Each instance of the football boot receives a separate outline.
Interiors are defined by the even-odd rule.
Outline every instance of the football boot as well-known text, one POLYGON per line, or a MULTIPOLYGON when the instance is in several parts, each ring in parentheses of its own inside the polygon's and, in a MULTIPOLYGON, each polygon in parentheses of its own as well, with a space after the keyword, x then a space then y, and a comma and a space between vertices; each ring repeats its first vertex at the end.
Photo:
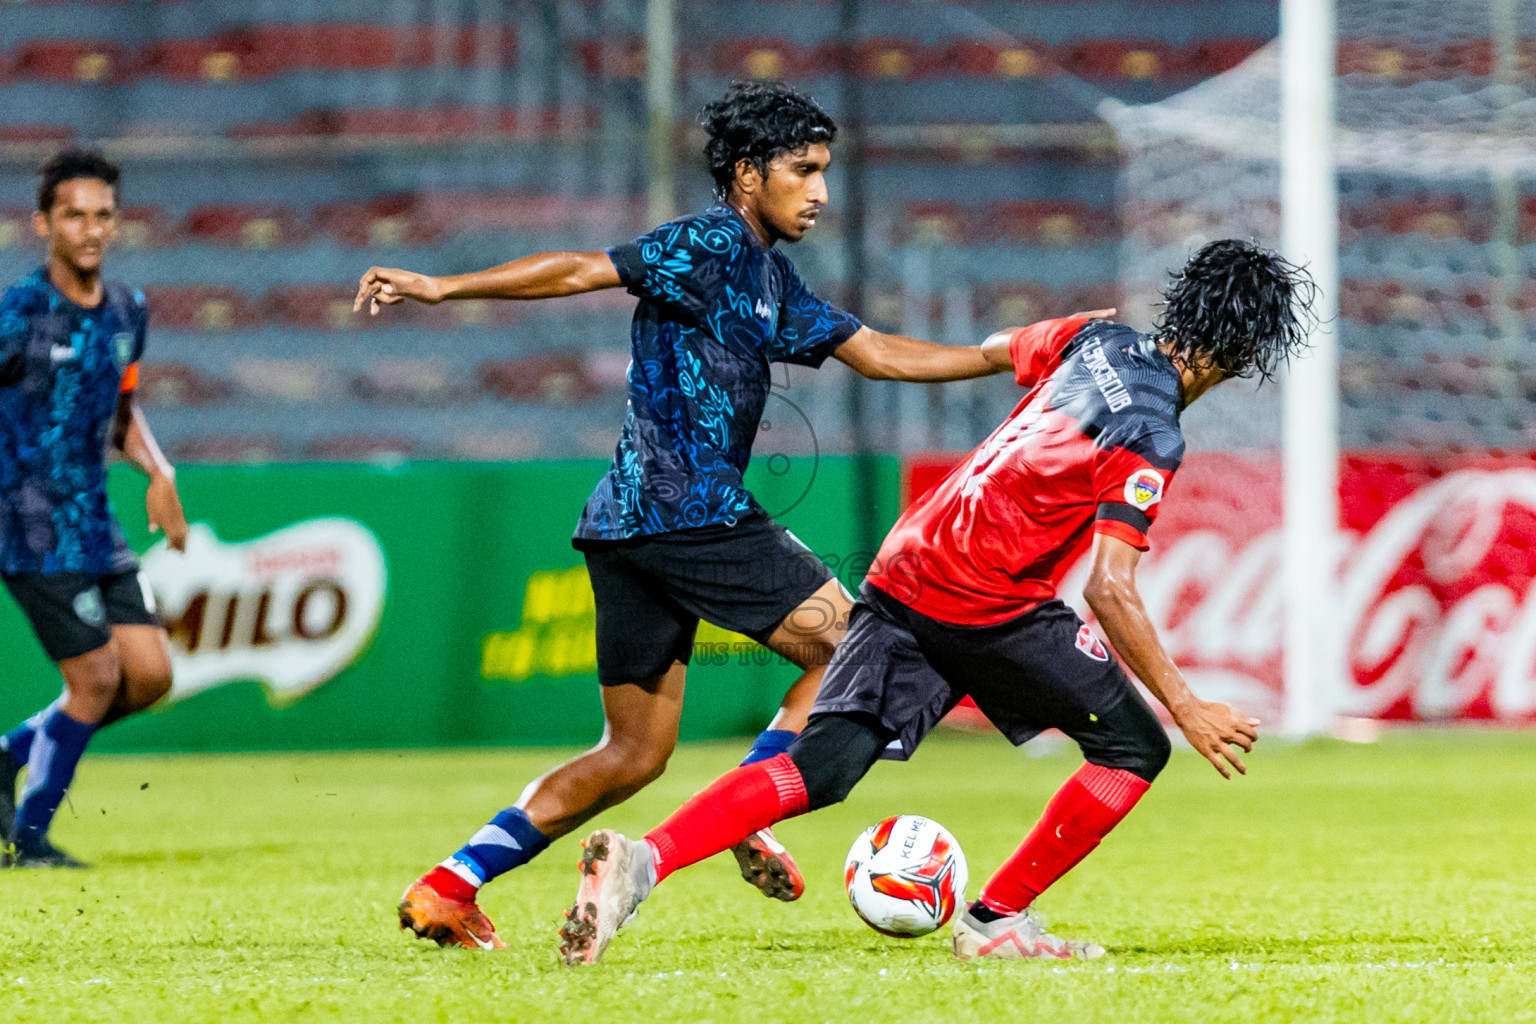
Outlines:
POLYGON ((24 845, 13 843, 8 851, 0 859, 0 867, 82 869, 88 865, 54 845, 47 837, 43 836, 24 845))
POLYGON ((431 939, 439 945, 488 950, 508 948, 497 934, 494 926, 473 900, 460 900, 441 895, 424 879, 419 879, 406 890, 398 905, 400 927, 411 931, 419 937, 431 939))
POLYGON ((618 929, 635 917, 640 903, 648 896, 654 885, 654 864, 649 846, 644 841, 634 841, 612 830, 603 829, 594 832, 582 843, 581 880, 576 900, 560 930, 560 954, 568 966, 589 965, 598 962, 618 929))
POLYGON ((788 902, 798 900, 804 893, 805 881, 794 860, 774 836, 771 830, 765 828, 755 833, 732 848, 743 878, 768 897, 788 902))
POLYGON ((984 922, 973 915, 970 907, 956 921, 953 933, 953 950, 956 958, 962 960, 981 958, 1002 959, 1094 959, 1105 955, 1105 948, 1095 943, 1064 939, 1047 932, 1032 908, 1027 908, 1019 914, 984 922))

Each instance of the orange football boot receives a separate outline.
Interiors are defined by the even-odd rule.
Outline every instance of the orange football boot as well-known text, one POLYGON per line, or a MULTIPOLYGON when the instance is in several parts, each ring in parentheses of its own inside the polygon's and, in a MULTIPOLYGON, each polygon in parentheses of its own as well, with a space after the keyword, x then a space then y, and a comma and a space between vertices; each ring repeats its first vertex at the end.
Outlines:
POLYGON ((743 879, 757 888, 766 896, 788 902, 797 900, 803 895, 805 884, 803 876, 790 854, 776 839, 770 829, 762 829, 733 847, 732 852, 738 863, 743 879))
POLYGON ((411 930, 418 937, 431 939, 439 945, 488 950, 508 948, 497 934, 494 926, 473 900, 460 900, 442 896, 423 878, 413 883, 405 892, 398 906, 400 928, 411 930))

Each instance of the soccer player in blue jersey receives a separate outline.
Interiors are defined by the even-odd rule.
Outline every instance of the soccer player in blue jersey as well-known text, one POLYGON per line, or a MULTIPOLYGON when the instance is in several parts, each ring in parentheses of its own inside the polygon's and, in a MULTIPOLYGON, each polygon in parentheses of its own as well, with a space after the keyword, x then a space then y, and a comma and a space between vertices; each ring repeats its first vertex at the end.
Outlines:
MULTIPOLYGON (((444 278, 373 267, 361 279, 355 306, 467 299, 543 299, 623 286, 639 300, 632 324, 628 409, 613 461, 583 510, 572 543, 584 553, 595 596, 598 671, 607 726, 598 746, 536 780, 460 849, 408 888, 399 908, 402 926, 445 945, 496 949, 503 944, 474 901, 481 884, 532 859, 555 838, 640 790, 661 774, 677 740, 686 671, 699 619, 746 634, 803 670, 748 756, 749 763, 778 755, 803 727, 830 654, 845 630, 851 599, 819 558, 765 512, 741 482, 770 387, 772 361, 818 366, 831 355, 868 378, 934 382, 972 378, 996 372, 977 346, 951 347, 878 332, 812 294, 776 242, 797 243, 815 224, 828 199, 825 177, 836 125, 818 105, 780 82, 737 84, 703 111, 707 157, 719 204, 606 251, 542 253, 476 273, 444 278)), ((745 878, 769 896, 793 901, 804 883, 789 856, 765 829, 734 848, 745 878)))
POLYGON ((102 259, 117 226, 118 168, 98 153, 67 149, 43 165, 34 227, 47 246, 46 263, 7 290, 0 302, 0 576, 64 678, 64 694, 55 702, 0 738, 0 821, 9 842, 3 865, 19 867, 80 867, 81 863, 49 842, 48 829, 92 733, 105 725, 150 706, 167 693, 173 679, 167 636, 155 612, 154 601, 107 500, 105 459, 109 444, 150 477, 146 501, 151 529, 163 529, 171 548, 183 551, 188 531, 171 469, 133 398, 146 337, 147 308, 142 294, 101 278, 102 259), (28 774, 18 803, 14 787, 22 766, 28 774))

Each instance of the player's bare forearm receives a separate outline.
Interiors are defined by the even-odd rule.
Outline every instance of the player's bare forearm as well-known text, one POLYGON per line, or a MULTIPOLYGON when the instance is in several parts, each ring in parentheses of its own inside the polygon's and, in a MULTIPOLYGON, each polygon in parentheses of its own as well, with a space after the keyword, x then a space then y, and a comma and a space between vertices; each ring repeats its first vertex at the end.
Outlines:
POLYGON ((119 399, 119 423, 127 423, 121 432, 119 447, 125 458, 148 476, 151 481, 145 495, 149 526, 152 532, 164 532, 170 548, 184 552, 189 529, 175 483, 175 471, 159 447, 141 410, 128 394, 119 399))
POLYGON ((1110 641, 1132 672, 1176 718, 1194 703, 1195 698, 1163 647, 1132 583, 1123 580, 1096 578, 1085 585, 1085 597, 1110 641))
POLYGON ((375 315, 380 305, 393 305, 409 299, 429 304, 458 299, 487 299, 530 300, 564 297, 618 286, 622 283, 611 260, 604 251, 586 252, 549 252, 536 254, 483 270, 466 274, 439 277, 390 268, 372 267, 362 276, 354 303, 354 311, 360 311, 366 303, 375 315))
POLYGON ((1125 542, 1101 534, 1095 537, 1090 576, 1083 593, 1114 648, 1129 668, 1167 709, 1188 740, 1225 777, 1230 778, 1226 763, 1245 775, 1246 768, 1232 746, 1251 752, 1259 722, 1238 713, 1226 705, 1197 699, 1163 646, 1135 586, 1134 573, 1141 552, 1125 542))
POLYGON ((941 382, 971 379, 997 373, 1001 368, 985 359, 980 345, 952 346, 933 343, 900 335, 886 334, 863 327, 834 351, 834 356, 868 379, 916 382, 941 382))

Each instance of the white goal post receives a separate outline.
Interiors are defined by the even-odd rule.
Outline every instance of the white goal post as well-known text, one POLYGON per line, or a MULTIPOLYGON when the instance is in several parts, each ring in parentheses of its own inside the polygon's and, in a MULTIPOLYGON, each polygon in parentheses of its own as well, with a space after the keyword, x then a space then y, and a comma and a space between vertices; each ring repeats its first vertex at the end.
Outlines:
POLYGON ((1341 639, 1336 628, 1339 464, 1337 319, 1339 303, 1338 202, 1334 155, 1336 18, 1334 0, 1282 0, 1280 37, 1281 249, 1285 257, 1308 268, 1318 287, 1317 322, 1308 352, 1293 361, 1283 385, 1284 635, 1284 735, 1296 738, 1328 732, 1342 687, 1341 639))

